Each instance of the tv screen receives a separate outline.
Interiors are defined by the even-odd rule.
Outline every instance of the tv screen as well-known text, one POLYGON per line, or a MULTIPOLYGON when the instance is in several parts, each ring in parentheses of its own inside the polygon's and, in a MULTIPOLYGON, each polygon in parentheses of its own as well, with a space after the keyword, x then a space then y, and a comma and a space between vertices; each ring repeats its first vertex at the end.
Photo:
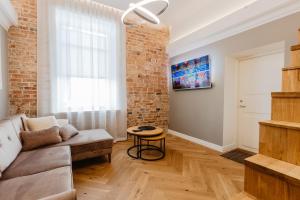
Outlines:
POLYGON ((209 55, 205 56, 188 61, 184 62, 174 65, 171 66, 172 77, 173 89, 176 90, 197 89, 207 88, 211 88, 212 87, 211 78, 211 69, 209 55))

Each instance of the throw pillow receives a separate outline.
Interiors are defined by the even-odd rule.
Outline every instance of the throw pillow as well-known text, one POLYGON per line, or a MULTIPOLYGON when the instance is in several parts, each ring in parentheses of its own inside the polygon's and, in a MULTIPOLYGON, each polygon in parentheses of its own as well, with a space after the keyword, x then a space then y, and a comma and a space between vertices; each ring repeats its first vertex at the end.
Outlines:
POLYGON ((58 124, 59 124, 60 127, 62 127, 68 124, 69 124, 69 120, 67 119, 56 119, 58 124))
POLYGON ((27 121, 25 121, 29 118, 26 116, 21 116, 21 119, 23 127, 25 131, 29 131, 28 124, 27 126, 27 121))
POLYGON ((55 126, 53 127, 48 129, 37 131, 23 131, 21 132, 21 136, 23 143, 23 150, 26 151, 32 150, 43 146, 55 144, 62 142, 62 139, 59 133, 59 127, 55 126))
POLYGON ((61 127, 60 128, 59 132, 61 137, 62 137, 62 140, 65 141, 78 134, 79 132, 75 127, 70 124, 66 124, 68 125, 65 125, 61 127))
POLYGON ((26 119, 26 123, 30 131, 37 131, 41 130, 48 129, 54 126, 59 126, 55 117, 53 116, 46 116, 48 117, 32 118, 28 118, 26 119))

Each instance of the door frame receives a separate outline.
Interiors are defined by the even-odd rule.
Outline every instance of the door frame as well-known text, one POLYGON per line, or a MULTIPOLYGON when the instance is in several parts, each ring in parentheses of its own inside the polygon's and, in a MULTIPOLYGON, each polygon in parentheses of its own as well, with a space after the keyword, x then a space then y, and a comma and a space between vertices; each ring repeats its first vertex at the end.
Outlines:
MULTIPOLYGON (((235 53, 225 58, 224 75, 224 103, 223 126, 223 148, 224 152, 230 151, 237 148, 240 148, 239 143, 238 123, 239 117, 239 76, 240 62, 246 60, 259 57, 270 55, 278 53, 285 53, 285 41, 274 43, 264 46, 248 50, 235 53)), ((253 151, 253 149, 247 149, 243 147, 243 149, 253 151)))

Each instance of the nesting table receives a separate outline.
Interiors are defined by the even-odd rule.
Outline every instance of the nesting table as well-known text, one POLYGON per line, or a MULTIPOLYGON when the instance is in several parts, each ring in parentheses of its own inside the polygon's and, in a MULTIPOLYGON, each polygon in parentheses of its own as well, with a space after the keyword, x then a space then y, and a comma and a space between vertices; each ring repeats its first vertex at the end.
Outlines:
POLYGON ((163 129, 156 126, 154 130, 146 130, 136 131, 139 130, 139 126, 135 126, 127 129, 127 135, 133 137, 133 146, 132 146, 127 150, 127 154, 131 157, 135 159, 139 159, 148 161, 152 161, 159 160, 165 157, 165 142, 166 134, 165 134, 163 129), (144 151, 156 151, 160 153, 160 156, 155 158, 146 158, 142 155, 144 151), (158 141, 160 142, 160 146, 150 145, 152 144, 149 143, 153 141, 158 141), (131 151, 136 150, 135 154, 131 151), (142 143, 146 141, 146 144, 142 143))

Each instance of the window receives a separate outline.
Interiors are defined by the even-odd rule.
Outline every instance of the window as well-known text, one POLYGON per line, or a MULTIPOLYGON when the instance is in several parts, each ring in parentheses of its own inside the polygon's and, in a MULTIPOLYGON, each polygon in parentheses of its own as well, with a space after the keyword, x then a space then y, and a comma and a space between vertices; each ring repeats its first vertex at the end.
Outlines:
POLYGON ((57 59, 52 73, 54 77, 55 83, 52 87, 57 99, 54 108, 54 112, 84 111, 99 110, 111 110, 118 109, 117 96, 118 98, 117 81, 117 63, 115 60, 117 57, 116 44, 117 40, 116 25, 115 21, 82 12, 76 12, 58 8, 55 13, 56 17, 55 22, 56 25, 55 34, 56 47, 54 52, 57 59))

